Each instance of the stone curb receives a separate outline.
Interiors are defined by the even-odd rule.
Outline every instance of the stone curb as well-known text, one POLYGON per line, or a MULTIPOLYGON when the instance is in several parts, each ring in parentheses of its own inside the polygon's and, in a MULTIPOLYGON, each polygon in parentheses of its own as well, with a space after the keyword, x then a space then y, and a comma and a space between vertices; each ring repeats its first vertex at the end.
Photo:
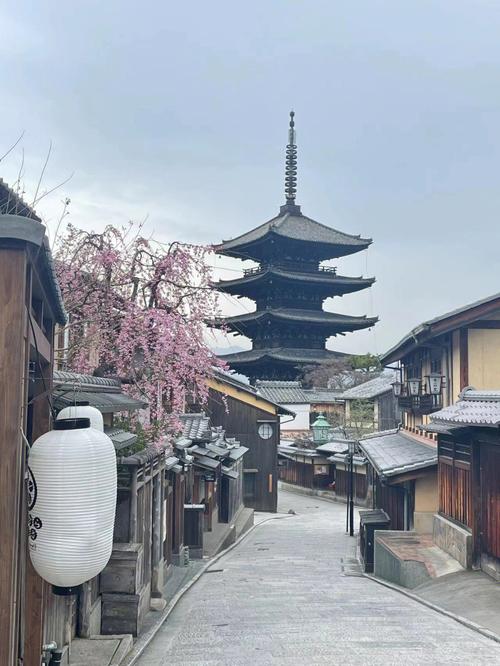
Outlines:
POLYGON ((238 537, 235 542, 222 551, 208 560, 204 566, 174 595, 155 625, 136 642, 132 650, 121 664, 121 666, 133 666, 146 649, 169 616, 175 608, 177 604, 189 590, 213 564, 223 557, 237 546, 251 533, 257 528, 270 521, 280 519, 292 517, 293 514, 278 514, 278 515, 267 518, 252 526, 245 532, 238 537))
POLYGON ((369 573, 364 573, 363 576, 383 586, 398 592, 415 601, 441 614, 450 618, 472 630, 500 644, 500 635, 464 617, 447 610, 411 592, 405 588, 393 583, 381 579, 369 573))

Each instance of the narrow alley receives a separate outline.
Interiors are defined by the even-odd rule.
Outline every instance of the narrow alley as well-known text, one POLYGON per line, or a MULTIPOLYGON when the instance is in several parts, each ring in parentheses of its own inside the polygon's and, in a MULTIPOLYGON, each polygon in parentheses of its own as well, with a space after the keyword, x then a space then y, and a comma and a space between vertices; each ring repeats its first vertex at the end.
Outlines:
POLYGON ((229 665, 272 664, 496 664, 500 663, 500 646, 449 618, 360 575, 356 565, 354 540, 345 535, 345 506, 281 491, 280 496, 281 515, 260 525, 234 549, 215 563, 183 598, 137 662, 138 666, 205 664, 225 664, 229 665), (287 515, 288 509, 293 509, 297 515, 287 515))

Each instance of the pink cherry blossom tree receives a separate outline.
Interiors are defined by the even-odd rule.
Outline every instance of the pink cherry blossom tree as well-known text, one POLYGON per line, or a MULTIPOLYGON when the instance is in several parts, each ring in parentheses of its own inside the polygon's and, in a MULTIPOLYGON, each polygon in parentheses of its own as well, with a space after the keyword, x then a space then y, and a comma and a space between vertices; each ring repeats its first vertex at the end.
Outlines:
POLYGON ((150 406, 149 436, 155 439, 174 430, 177 415, 185 409, 186 401, 205 403, 208 391, 206 382, 214 367, 224 367, 223 363, 212 353, 207 344, 207 325, 219 315, 217 294, 210 284, 210 270, 207 259, 212 251, 210 247, 191 245, 175 242, 165 245, 143 237, 141 225, 130 223, 128 227, 107 226, 102 233, 88 232, 70 224, 56 243, 55 254, 56 270, 69 318, 67 335, 60 334, 59 338, 67 341, 62 352, 68 369, 81 372, 121 377, 129 394, 145 398, 150 406))

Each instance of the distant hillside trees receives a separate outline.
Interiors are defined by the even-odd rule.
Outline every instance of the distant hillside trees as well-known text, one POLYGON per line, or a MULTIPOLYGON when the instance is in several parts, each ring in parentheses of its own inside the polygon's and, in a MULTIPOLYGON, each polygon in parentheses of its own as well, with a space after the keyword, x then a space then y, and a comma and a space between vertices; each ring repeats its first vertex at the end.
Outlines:
POLYGON ((327 388, 339 390, 344 390, 363 383, 378 376, 381 371, 381 366, 378 357, 369 353, 364 355, 354 356, 347 356, 335 357, 330 361, 317 365, 305 366, 303 374, 303 384, 310 387, 327 388))

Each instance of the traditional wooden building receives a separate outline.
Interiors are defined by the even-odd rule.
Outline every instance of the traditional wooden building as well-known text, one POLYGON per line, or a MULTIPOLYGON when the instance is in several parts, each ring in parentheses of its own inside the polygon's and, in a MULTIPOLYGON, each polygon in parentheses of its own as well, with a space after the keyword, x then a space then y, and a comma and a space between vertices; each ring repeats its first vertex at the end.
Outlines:
POLYGON ((282 415, 292 418, 296 415, 290 410, 269 400, 258 394, 255 388, 238 380, 227 373, 215 372, 213 378, 209 380, 209 398, 205 409, 212 421, 222 427, 228 437, 233 437, 249 450, 244 456, 243 483, 244 505, 259 511, 277 511, 278 455, 277 451, 280 438, 280 420, 282 415))
POLYGON ((340 396, 343 400, 345 409, 344 416, 344 426, 358 437, 372 432, 389 430, 397 427, 400 421, 400 414, 396 399, 393 393, 393 383, 397 378, 397 374, 392 371, 385 371, 380 376, 346 390, 340 396))
POLYGON ((431 414, 455 402, 459 394, 467 386, 472 385, 481 390, 497 389, 500 372, 500 293, 483 299, 422 323, 407 334, 401 341, 382 356, 381 361, 385 366, 397 364, 401 374, 401 380, 396 386, 398 393, 398 402, 403 414, 403 426, 410 431, 426 434, 422 427, 429 423, 431 414))
MULTIPOLYGON (((189 558, 198 558, 206 554, 214 554, 219 548, 215 547, 214 552, 207 552, 205 534, 216 533, 215 538, 223 546, 231 536, 232 524, 244 510, 243 497, 244 457, 249 450, 234 438, 228 437, 222 427, 212 427, 210 419, 205 413, 189 413, 181 416, 183 427, 183 436, 176 443, 176 450, 181 452, 184 465, 188 467, 184 521, 185 525, 184 542, 189 549, 189 558)), ((253 511, 247 512, 244 521, 253 524, 253 511)))
POLYGON ((385 431, 363 437, 359 442, 360 448, 367 458, 370 465, 369 478, 370 487, 368 493, 371 499, 372 508, 384 510, 389 517, 391 530, 414 530, 421 533, 432 533, 434 514, 437 508, 437 450, 435 444, 422 438, 418 439, 400 430, 385 431))
POLYGON ((436 545, 449 553, 465 567, 480 568, 500 582, 500 390, 479 391, 469 387, 461 391, 458 402, 433 414, 429 428, 438 435, 439 508, 434 520, 433 538, 436 545))
POLYGON ((25 482, 29 457, 29 446, 41 435, 51 429, 51 414, 50 395, 52 387, 54 327, 56 323, 64 324, 66 317, 53 267, 48 240, 39 218, 20 198, 1 181, 0 189, 0 454, 2 462, 0 469, 0 518, 2 529, 0 544, 0 664, 7 666, 40 664, 43 643, 53 639, 52 629, 63 634, 67 628, 57 620, 59 607, 70 603, 52 595, 50 587, 35 573, 28 555, 28 501, 25 482))
POLYGON ((322 310, 324 299, 359 291, 372 285, 375 278, 347 277, 337 274, 336 268, 325 266, 322 262, 346 256, 366 249, 372 241, 333 229, 302 214, 301 209, 296 203, 296 152, 293 111, 290 118, 289 141, 287 146, 285 190, 286 200, 278 215, 250 231, 217 246, 216 251, 223 255, 256 262, 258 266, 244 270, 244 277, 219 282, 216 286, 220 291, 235 296, 252 298, 256 303, 256 311, 225 318, 224 324, 231 332, 249 337, 253 342, 253 349, 223 356, 232 368, 253 380, 258 379, 296 380, 302 366, 323 362, 335 357, 336 353, 325 348, 326 338, 370 327, 376 323, 377 318, 348 316, 322 310))
POLYGON ((333 492, 333 487, 335 476, 335 467, 330 463, 327 453, 318 451, 313 446, 307 447, 299 442, 292 444, 283 439, 279 447, 279 481, 310 490, 320 490, 333 492))

